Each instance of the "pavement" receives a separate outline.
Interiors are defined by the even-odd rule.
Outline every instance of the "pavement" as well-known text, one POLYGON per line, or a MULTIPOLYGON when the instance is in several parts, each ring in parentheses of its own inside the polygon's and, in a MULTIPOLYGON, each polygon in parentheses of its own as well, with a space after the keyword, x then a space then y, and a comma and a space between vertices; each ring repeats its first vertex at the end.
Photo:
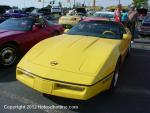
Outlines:
POLYGON ((49 95, 45 95, 34 90, 26 86, 19 82, 15 79, 15 66, 7 69, 0 69, 0 113, 150 113, 150 38, 137 38, 139 39, 135 39, 134 43, 132 45, 131 54, 126 60, 122 68, 118 86, 114 93, 110 95, 106 94, 107 93, 102 93, 89 100, 85 101, 75 100, 64 98, 49 95))

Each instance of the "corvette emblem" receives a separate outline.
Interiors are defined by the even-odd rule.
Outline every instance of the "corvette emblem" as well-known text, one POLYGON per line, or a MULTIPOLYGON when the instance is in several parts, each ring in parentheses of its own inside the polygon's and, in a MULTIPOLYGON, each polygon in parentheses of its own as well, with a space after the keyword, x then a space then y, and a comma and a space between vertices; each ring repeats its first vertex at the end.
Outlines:
POLYGON ((54 61, 51 61, 50 64, 52 66, 58 65, 58 62, 54 61))

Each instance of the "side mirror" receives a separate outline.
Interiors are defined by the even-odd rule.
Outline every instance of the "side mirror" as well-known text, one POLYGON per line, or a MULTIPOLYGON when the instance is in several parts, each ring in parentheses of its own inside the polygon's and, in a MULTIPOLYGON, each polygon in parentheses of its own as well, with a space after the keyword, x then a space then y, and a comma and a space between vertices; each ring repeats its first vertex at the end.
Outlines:
POLYGON ((66 34, 69 30, 70 29, 65 29, 64 33, 65 32, 66 34))
POLYGON ((123 34, 123 39, 127 39, 128 37, 128 35, 127 34, 123 34))

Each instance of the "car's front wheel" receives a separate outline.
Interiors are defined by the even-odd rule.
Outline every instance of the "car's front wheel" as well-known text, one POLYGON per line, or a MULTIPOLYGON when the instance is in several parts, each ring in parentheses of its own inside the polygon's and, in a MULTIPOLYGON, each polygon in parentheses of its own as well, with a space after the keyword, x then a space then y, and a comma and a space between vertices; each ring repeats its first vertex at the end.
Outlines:
POLYGON ((128 48, 127 57, 130 56, 131 52, 131 41, 128 48))
POLYGON ((0 66, 4 67, 8 67, 14 65, 17 61, 19 58, 19 51, 17 47, 18 46, 16 46, 12 44, 6 44, 1 47, 0 48, 0 66))
POLYGON ((116 87, 117 87, 118 83, 118 81, 120 73, 120 62, 118 62, 116 66, 112 80, 110 87, 109 92, 113 92, 116 87))

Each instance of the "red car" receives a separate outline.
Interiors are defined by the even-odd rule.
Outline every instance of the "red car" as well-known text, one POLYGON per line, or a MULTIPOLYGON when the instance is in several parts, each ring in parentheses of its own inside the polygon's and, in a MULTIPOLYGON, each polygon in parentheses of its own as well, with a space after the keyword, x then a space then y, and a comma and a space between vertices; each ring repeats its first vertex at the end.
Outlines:
POLYGON ((29 49, 37 43, 44 39, 57 35, 61 34, 65 31, 64 30, 63 26, 56 24, 53 23, 53 22, 46 20, 42 18, 32 18, 26 17, 28 18, 20 18, 14 19, 16 18, 9 19, 0 24, 0 66, 6 67, 11 66, 16 63, 20 56, 27 52, 29 49))

